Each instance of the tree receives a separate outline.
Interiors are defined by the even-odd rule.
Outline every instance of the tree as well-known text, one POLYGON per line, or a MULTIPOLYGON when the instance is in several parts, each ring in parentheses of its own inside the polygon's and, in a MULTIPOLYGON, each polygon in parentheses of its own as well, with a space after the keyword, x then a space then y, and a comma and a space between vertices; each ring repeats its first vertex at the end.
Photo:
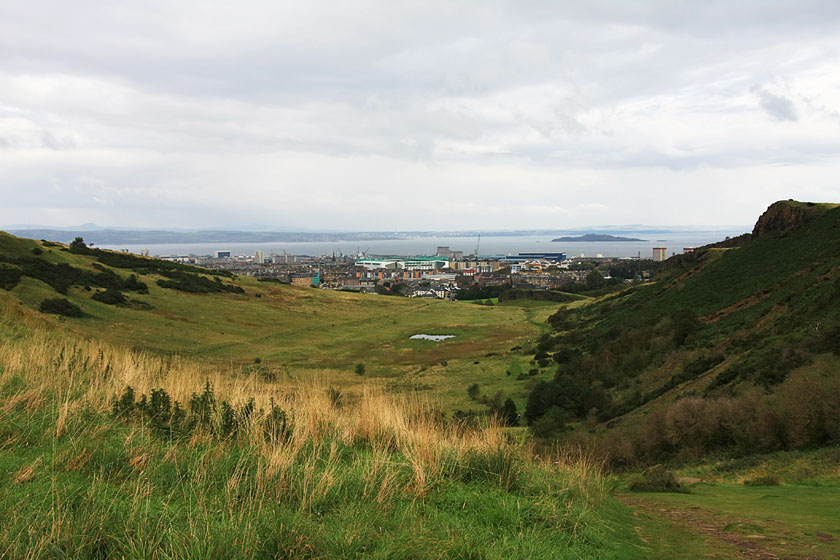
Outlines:
POLYGON ((506 426, 514 426, 518 425, 519 416, 516 405, 512 398, 508 397, 505 401, 499 413, 499 421, 506 426))
POLYGON ((558 375, 552 382, 541 382, 536 385, 528 397, 525 412, 526 422, 531 425, 552 408, 557 408, 571 415, 583 416, 586 411, 582 407, 587 394, 587 389, 579 385, 570 377, 566 375, 558 375))
POLYGON ((69 245, 70 252, 77 253, 85 253, 89 252, 88 246, 85 243, 82 237, 77 236, 69 245))
POLYGON ((602 288, 606 285, 606 281, 601 273, 596 269, 594 269, 586 275, 586 286, 587 290, 593 290, 602 288))

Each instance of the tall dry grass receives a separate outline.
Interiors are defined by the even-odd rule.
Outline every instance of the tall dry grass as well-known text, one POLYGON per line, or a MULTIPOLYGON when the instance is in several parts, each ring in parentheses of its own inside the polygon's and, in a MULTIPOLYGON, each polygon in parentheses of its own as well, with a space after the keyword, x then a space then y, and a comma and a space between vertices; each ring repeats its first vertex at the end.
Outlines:
MULTIPOLYGON (((113 399, 130 386, 139 396, 161 388, 183 405, 209 381, 217 399, 240 404, 254 397, 258 409, 268 409, 273 402, 290 413, 291 433, 286 444, 279 446, 263 438, 265 417, 256 416, 245 438, 264 460, 265 476, 285 485, 283 477, 291 465, 313 463, 325 453, 327 460, 303 482, 304 493, 322 492, 329 487, 336 455, 326 450, 337 442, 370 450, 363 456, 370 481, 365 493, 383 501, 399 478, 395 474, 397 467, 411 473, 405 487, 422 496, 442 477, 452 475, 469 455, 504 452, 516 456, 516 460, 530 460, 530 449, 510 442, 501 426, 491 418, 467 429, 461 424, 441 421, 430 402, 413 395, 393 395, 371 386, 337 401, 316 374, 309 382, 270 382, 240 369, 224 369, 181 357, 166 357, 118 347, 96 340, 83 340, 43 327, 19 308, 5 314, 6 322, 24 319, 28 328, 20 335, 0 341, 0 384, 14 375, 25 380, 24 388, 4 399, 0 406, 9 409, 23 405, 32 409, 56 401, 56 436, 61 437, 70 418, 84 408, 107 412, 113 399), (394 465, 394 453, 401 457, 400 465, 394 465)), ((580 463, 591 474, 592 464, 580 463)), ((576 468, 565 458, 563 467, 576 468)))
MULTIPOLYGON (((357 511, 357 504, 375 504, 379 512, 402 511, 406 534, 414 533, 415 503, 435 492, 451 492, 452 484, 471 483, 471 492, 500 489, 515 492, 543 528, 562 530, 572 540, 582 527, 597 525, 597 506, 609 494, 599 466, 588 457, 560 449, 537 456, 531 447, 517 443, 491 417, 472 425, 444 421, 434 404, 415 395, 388 394, 373 386, 337 398, 316 371, 309 381, 268 381, 245 370, 208 365, 194 359, 161 356, 76 337, 54 329, 21 306, 9 305, 0 298, 0 417, 33 418, 31 428, 18 419, 7 442, 0 439, 0 453, 25 440, 38 448, 8 478, 18 489, 51 478, 53 487, 47 515, 25 511, 21 501, 10 519, 26 520, 0 529, 0 556, 25 557, 32 550, 36 556, 60 545, 70 549, 106 541, 127 556, 157 557, 154 543, 168 542, 172 557, 211 557, 219 554, 212 542, 232 546, 244 557, 252 556, 276 512, 316 520, 327 511, 357 511), (183 406, 209 382, 217 399, 238 406, 254 398, 257 411, 237 434, 226 438, 211 430, 197 429, 174 439, 157 437, 140 416, 108 421, 112 400, 131 386, 138 396, 162 388, 183 406), (289 429, 280 440, 265 437, 269 409, 276 404, 290 417, 289 429), (122 503, 87 521, 74 513, 80 506, 97 512, 116 495, 122 503), (69 475, 86 477, 76 491, 62 490, 58 481, 69 475), (170 527, 175 526, 195 537, 182 550, 170 527), (183 509, 161 509, 160 502, 181 504, 183 509)), ((299 555, 311 553, 306 535, 291 528, 286 535, 299 555)), ((361 521, 354 538, 363 538, 368 533, 361 521)), ((480 515, 495 516, 490 506, 480 515)))

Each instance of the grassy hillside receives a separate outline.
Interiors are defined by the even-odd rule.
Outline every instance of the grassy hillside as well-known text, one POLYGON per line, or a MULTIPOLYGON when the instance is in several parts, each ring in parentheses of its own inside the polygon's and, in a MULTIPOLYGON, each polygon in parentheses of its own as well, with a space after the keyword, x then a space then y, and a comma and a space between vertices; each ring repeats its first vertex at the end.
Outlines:
POLYGON ((544 357, 553 357, 558 366, 554 381, 538 386, 529 398, 528 418, 542 436, 555 436, 574 419, 588 417, 590 429, 580 432, 598 432, 593 423, 617 431, 610 444, 623 448, 611 452, 633 462, 634 457, 655 461, 677 456, 695 456, 710 449, 733 449, 740 453, 815 446, 840 441, 840 420, 831 401, 840 395, 840 308, 836 303, 840 294, 840 207, 784 202, 773 205, 759 220, 752 235, 671 259, 655 283, 632 288, 573 310, 563 309, 549 319, 556 331, 541 338, 538 349, 544 357))

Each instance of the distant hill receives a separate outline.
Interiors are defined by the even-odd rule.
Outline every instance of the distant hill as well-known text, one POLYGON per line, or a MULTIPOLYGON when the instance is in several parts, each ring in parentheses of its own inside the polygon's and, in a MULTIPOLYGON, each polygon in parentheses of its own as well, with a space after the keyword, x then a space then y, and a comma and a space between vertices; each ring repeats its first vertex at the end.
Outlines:
POLYGON ((179 231, 145 230, 139 231, 108 229, 87 230, 21 229, 8 232, 19 237, 69 243, 76 237, 83 237, 86 242, 98 245, 135 245, 213 243, 328 242, 400 239, 398 235, 386 232, 358 233, 281 232, 258 232, 214 230, 190 232, 179 231))
POLYGON ((586 235, 574 236, 569 236, 552 239, 551 242, 639 242, 646 241, 641 239, 616 236, 605 234, 584 234, 586 235))

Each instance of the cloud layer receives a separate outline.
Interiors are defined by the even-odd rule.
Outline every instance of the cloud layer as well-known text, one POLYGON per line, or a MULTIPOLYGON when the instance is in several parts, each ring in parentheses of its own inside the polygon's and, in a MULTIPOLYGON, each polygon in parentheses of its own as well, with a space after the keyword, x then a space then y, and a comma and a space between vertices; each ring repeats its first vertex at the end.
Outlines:
POLYGON ((356 2, 342 6, 324 2, 19 2, 0 5, 0 196, 0 222, 190 227, 262 224, 280 227, 347 229, 435 229, 564 227, 610 223, 687 224, 749 224, 769 203, 781 198, 840 201, 840 6, 835 2, 711 2, 356 2))

